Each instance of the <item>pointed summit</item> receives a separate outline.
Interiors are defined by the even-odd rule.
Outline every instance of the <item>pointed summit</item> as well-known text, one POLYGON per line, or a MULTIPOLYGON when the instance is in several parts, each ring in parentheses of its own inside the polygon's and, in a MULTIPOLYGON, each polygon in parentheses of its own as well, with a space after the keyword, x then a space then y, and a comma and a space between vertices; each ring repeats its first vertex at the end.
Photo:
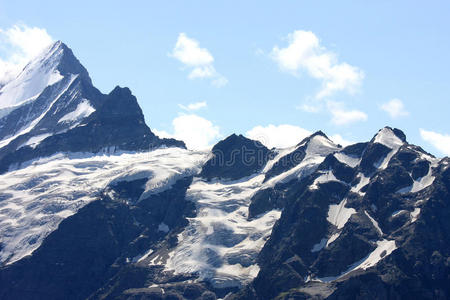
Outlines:
POLYGON ((144 151, 164 145, 185 148, 184 142, 171 139, 160 139, 154 135, 145 123, 144 116, 136 99, 128 88, 117 87, 107 96, 94 87, 87 71, 73 54, 72 50, 59 40, 51 45, 29 63, 25 67, 19 75, 0 89, 0 172, 7 171, 11 164, 19 165, 25 161, 51 155, 57 152, 86 152, 97 153, 106 151, 112 153, 119 151, 144 151))
POLYGON ((308 136, 304 138, 301 142, 296 145, 298 147, 300 146, 308 143, 316 137, 320 137, 324 138, 331 143, 334 144, 328 137, 325 133, 320 130, 319 130, 308 136))
POLYGON ((91 84, 91 80, 87 71, 76 58, 70 48, 60 41, 57 41, 44 50, 24 67, 22 71, 12 80, 6 83, 0 90, 0 118, 4 116, 18 107, 34 100, 43 92, 45 88, 54 84, 71 75, 77 75, 91 84))
POLYGON ((400 130, 396 128, 392 128, 387 126, 377 131, 379 132, 375 135, 371 141, 373 143, 378 143, 383 145, 391 149, 396 149, 405 143, 406 143, 406 137, 404 133, 400 130))
POLYGON ((296 167, 298 165, 309 155, 316 155, 325 158, 329 154, 339 149, 339 147, 335 144, 321 131, 318 131, 303 139, 295 148, 295 149, 278 159, 273 165, 271 169, 266 172, 265 181, 269 180, 269 179, 296 167))

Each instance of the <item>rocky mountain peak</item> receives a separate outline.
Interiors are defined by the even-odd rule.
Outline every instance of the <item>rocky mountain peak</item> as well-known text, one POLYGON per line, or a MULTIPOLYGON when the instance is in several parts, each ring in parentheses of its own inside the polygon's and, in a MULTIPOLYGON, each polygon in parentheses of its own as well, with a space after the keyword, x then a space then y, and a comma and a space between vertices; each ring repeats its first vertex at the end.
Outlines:
POLYGON ((379 143, 384 145, 392 149, 392 148, 403 144, 406 143, 406 135, 399 129, 386 126, 378 131, 378 133, 372 138, 371 142, 375 143, 379 143))
POLYGON ((223 140, 218 142, 212 149, 212 153, 213 157, 205 164, 200 175, 208 179, 217 178, 229 179, 236 180, 250 175, 261 169, 265 165, 269 158, 270 150, 266 148, 263 144, 258 141, 252 140, 240 135, 232 134, 223 140))
POLYGON ((72 50, 59 40, 42 51, 42 52, 25 66, 21 72, 12 80, 6 83, 0 90, 0 118, 6 115, 17 108, 25 104, 35 101, 44 90, 48 87, 69 79, 69 77, 75 75, 87 82, 90 86, 92 83, 87 71, 73 54, 72 50))
POLYGON ((93 86, 87 70, 75 56, 70 48, 61 41, 57 41, 44 50, 40 55, 27 64, 18 76, 0 89, 0 172, 6 172, 12 163, 20 166, 22 162, 51 155, 57 152, 73 152, 82 151, 96 153, 100 151, 114 152, 119 151, 145 151, 162 146, 186 147, 183 142, 170 139, 158 139, 145 123, 144 116, 136 98, 129 89, 118 86, 108 95, 103 94, 93 86))

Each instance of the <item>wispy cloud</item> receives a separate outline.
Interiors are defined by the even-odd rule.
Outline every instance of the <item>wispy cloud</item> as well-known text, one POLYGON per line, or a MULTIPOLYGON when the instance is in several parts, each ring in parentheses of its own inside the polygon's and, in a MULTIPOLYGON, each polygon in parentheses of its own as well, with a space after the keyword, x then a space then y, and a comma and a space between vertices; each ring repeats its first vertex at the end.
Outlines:
POLYGON ((161 137, 174 138, 179 139, 184 141, 189 149, 202 150, 210 148, 215 141, 221 136, 219 127, 215 125, 210 121, 204 118, 194 114, 181 114, 172 121, 173 129, 173 133, 169 133, 166 131, 154 130, 155 134, 161 137))
POLYGON ((297 30, 287 36, 288 45, 285 47, 274 46, 271 53, 271 57, 279 66, 281 70, 285 71, 297 76, 300 71, 305 71, 311 77, 321 81, 322 86, 320 90, 315 97, 319 99, 330 96, 339 91, 344 91, 353 94, 361 84, 364 77, 364 72, 357 67, 351 65, 345 62, 339 62, 336 54, 322 46, 319 39, 313 32, 309 31, 297 30))
POLYGON ((295 107, 297 108, 295 109, 301 110, 308 113, 317 113, 321 111, 322 109, 322 104, 320 103, 304 103, 295 107))
POLYGON ((346 146, 353 144, 354 144, 354 142, 346 139, 344 138, 339 134, 335 134, 331 136, 330 137, 330 138, 334 143, 339 144, 345 147, 346 146))
POLYGON ((428 142, 445 155, 450 156, 450 135, 446 134, 441 134, 433 131, 429 131, 424 129, 420 129, 420 134, 422 138, 423 139, 428 142))
POLYGON ((203 101, 199 102, 191 103, 187 105, 185 105, 179 104, 179 107, 184 110, 188 111, 192 111, 199 110, 199 109, 207 107, 207 103, 206 101, 203 101))
POLYGON ((401 117, 410 115, 408 114, 410 113, 406 110, 402 100, 395 98, 381 105, 380 108, 390 115, 391 118, 395 119, 401 117))
POLYGON ((185 33, 180 33, 173 51, 168 55, 178 60, 186 66, 190 71, 188 75, 188 79, 211 79, 212 84, 217 87, 221 87, 227 84, 228 80, 224 76, 217 72, 213 64, 215 59, 208 49, 204 48, 201 48, 199 42, 193 38, 189 38, 185 33))
POLYGON ((331 122, 336 125, 346 125, 357 122, 367 121, 368 117, 367 114, 361 111, 353 109, 349 110, 345 109, 344 104, 340 102, 328 101, 327 106, 332 116, 331 122))
POLYGON ((303 128, 297 126, 285 124, 277 125, 273 125, 272 124, 265 126, 257 126, 253 128, 246 132, 246 136, 252 139, 257 140, 264 144, 265 146, 270 148, 275 147, 280 148, 284 148, 296 145, 303 139, 311 134, 311 132, 303 128))
POLYGON ((28 62, 39 54, 54 41, 44 28, 30 27, 24 24, 18 24, 6 29, 0 28, 0 52, 2 55, 3 59, 0 58, 0 85, 4 84, 15 77, 23 68, 28 62))

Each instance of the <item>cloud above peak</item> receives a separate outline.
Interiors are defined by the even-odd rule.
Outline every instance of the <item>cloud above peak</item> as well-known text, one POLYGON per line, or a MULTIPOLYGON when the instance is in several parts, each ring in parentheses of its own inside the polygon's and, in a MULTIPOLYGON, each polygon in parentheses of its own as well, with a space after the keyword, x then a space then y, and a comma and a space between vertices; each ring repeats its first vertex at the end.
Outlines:
POLYGON ((179 104, 179 107, 184 110, 188 111, 192 111, 199 110, 199 109, 207 107, 207 103, 206 101, 203 101, 199 102, 191 103, 187 105, 179 104))
POLYGON ((409 114, 408 110, 407 112, 402 101, 402 100, 395 98, 391 100, 383 104, 382 104, 380 108, 390 115, 391 118, 395 119, 401 117, 410 115, 409 114))
POLYGON ((204 48, 201 48, 198 41, 189 37, 184 33, 180 33, 174 48, 169 56, 174 58, 181 62, 185 67, 189 69, 188 79, 211 79, 212 86, 221 87, 226 85, 228 81, 224 76, 217 72, 213 64, 214 58, 208 49, 204 48))
POLYGON ((422 138, 422 139, 426 141, 432 145, 442 153, 445 155, 450 156, 450 135, 446 134, 442 134, 437 132, 432 131, 423 129, 420 129, 420 134, 422 138))
POLYGON ((276 147, 277 148, 285 148, 296 145, 303 140, 303 139, 311 134, 311 132, 303 128, 296 126, 287 124, 275 125, 270 124, 266 126, 257 126, 253 128, 246 132, 246 136, 251 139, 259 141, 267 147, 270 148, 276 147))
POLYGON ((361 84, 364 77, 364 72, 357 67, 351 65, 345 62, 339 62, 336 54, 322 46, 318 37, 311 31, 296 30, 287 36, 288 45, 285 47, 274 46, 271 52, 272 59, 277 63, 281 70, 288 72, 296 76, 302 71, 307 73, 311 77, 321 81, 322 87, 316 95, 317 100, 331 96, 337 92, 343 91, 354 94, 361 84))
POLYGON ((213 63, 214 59, 210 52, 205 48, 200 48, 198 41, 194 39, 189 38, 185 33, 180 33, 174 49, 173 50, 172 55, 181 62, 185 64, 190 66, 207 65, 213 63))
POLYGON ((358 122, 367 121, 368 117, 366 113, 355 109, 346 109, 343 103, 340 102, 328 101, 327 104, 328 109, 332 116, 331 122, 336 125, 347 125, 358 122))
POLYGON ((158 137, 169 138, 173 138, 183 140, 186 144, 187 148, 195 150, 205 150, 211 148, 213 143, 221 136, 219 127, 213 124, 211 121, 199 116, 195 114, 181 114, 172 120, 173 133, 168 133, 167 131, 157 130, 153 130, 158 137))
POLYGON ((5 29, 0 28, 0 86, 17 76, 18 74, 28 62, 39 54, 53 42, 53 38, 47 33, 46 28, 30 27, 24 24, 16 24, 9 28, 5 29))

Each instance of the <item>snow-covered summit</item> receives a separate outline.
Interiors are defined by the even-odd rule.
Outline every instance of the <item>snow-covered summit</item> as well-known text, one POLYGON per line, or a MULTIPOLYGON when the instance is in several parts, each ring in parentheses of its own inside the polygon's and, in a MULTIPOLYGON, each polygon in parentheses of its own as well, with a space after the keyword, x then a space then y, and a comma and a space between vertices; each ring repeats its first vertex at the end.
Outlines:
POLYGON ((395 149, 399 147, 405 143, 406 139, 404 133, 398 129, 395 128, 393 129, 389 127, 384 127, 375 135, 372 141, 375 143, 378 143, 387 146, 388 148, 395 149))
POLYGON ((0 89, 0 172, 6 172, 12 164, 19 166, 23 162, 41 157, 46 157, 58 152, 75 152, 84 151, 96 153, 108 149, 132 151, 143 151, 163 145, 184 147, 184 143, 168 139, 160 139, 154 135, 145 123, 143 114, 136 99, 128 89, 117 88, 107 96, 94 87, 87 71, 75 56, 70 48, 60 41, 57 41, 29 63, 18 76, 0 89))
POLYGON ((80 64, 68 72, 67 64, 76 60, 71 51, 63 42, 57 41, 44 50, 44 51, 25 66, 18 76, 4 85, 0 90, 0 118, 19 106, 27 102, 35 100, 43 91, 47 87, 59 82, 68 73, 76 74, 81 73, 88 73, 80 64))

